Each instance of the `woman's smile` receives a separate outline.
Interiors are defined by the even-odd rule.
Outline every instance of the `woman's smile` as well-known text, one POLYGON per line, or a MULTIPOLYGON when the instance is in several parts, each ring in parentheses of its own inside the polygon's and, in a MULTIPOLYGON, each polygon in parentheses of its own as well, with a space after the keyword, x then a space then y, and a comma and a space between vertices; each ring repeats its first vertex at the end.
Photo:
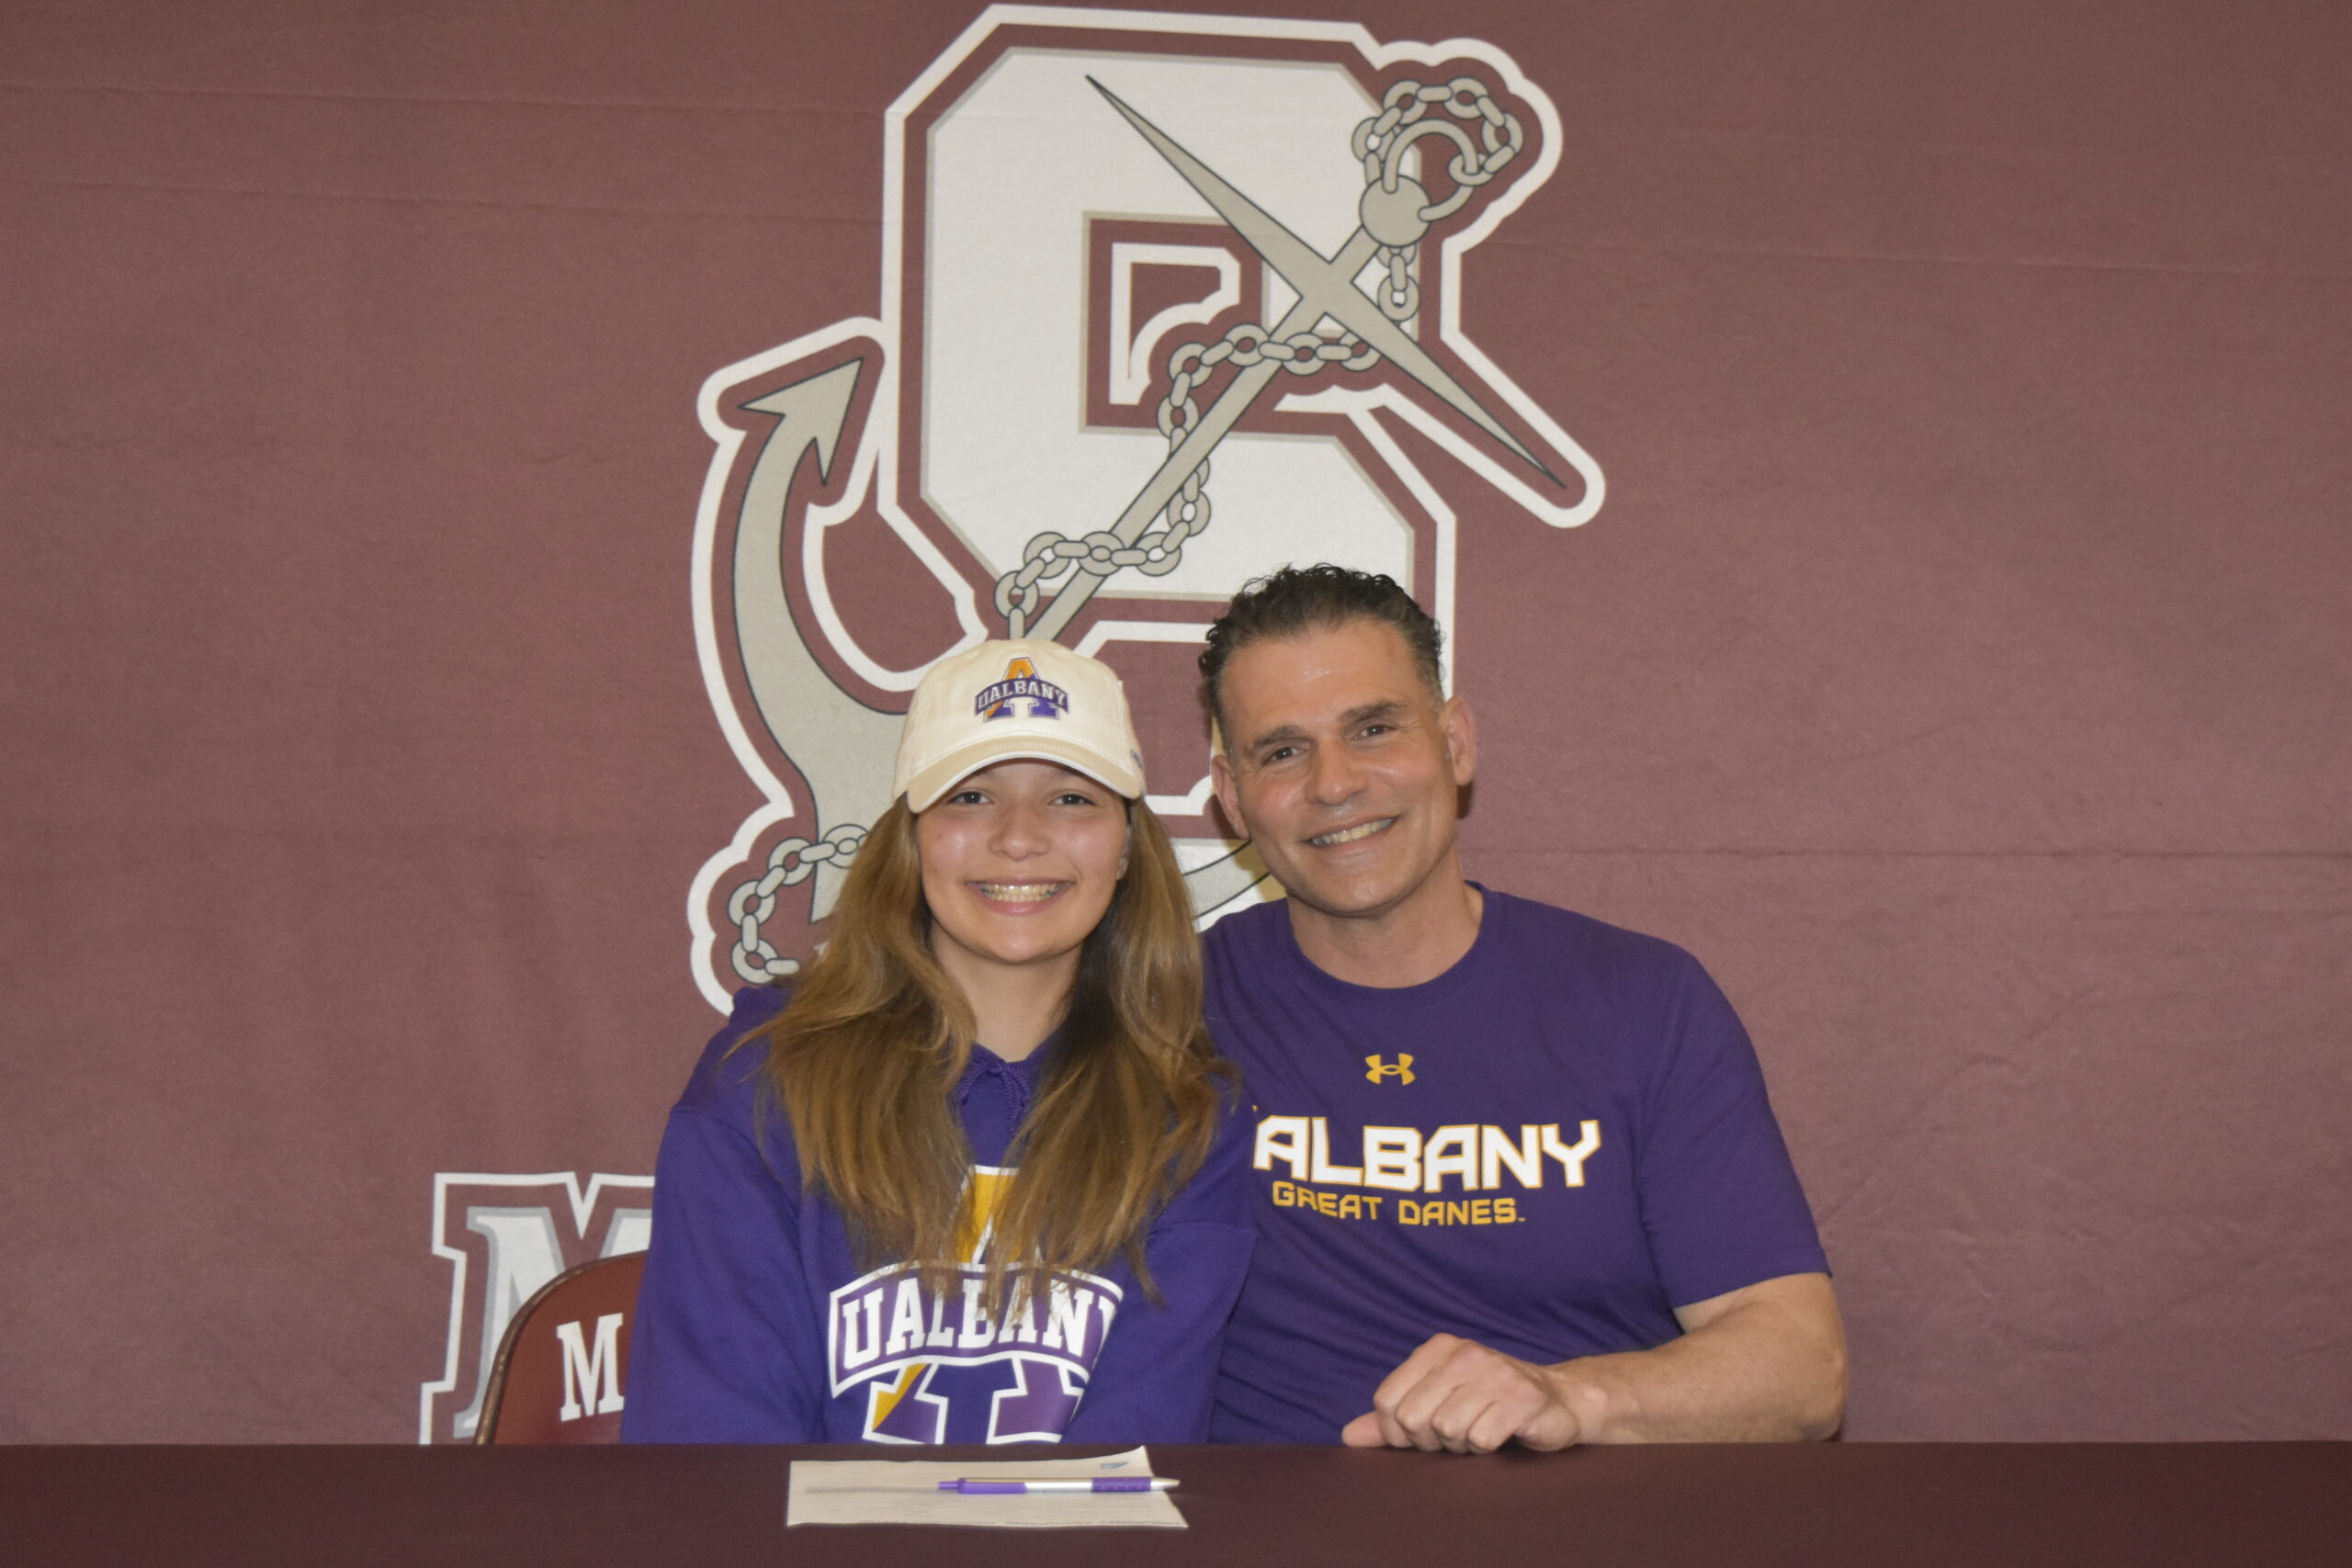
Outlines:
POLYGON ((977 882, 968 884, 990 903, 1019 907, 1036 907, 1057 896, 1074 885, 1059 881, 1023 883, 995 882, 977 882))

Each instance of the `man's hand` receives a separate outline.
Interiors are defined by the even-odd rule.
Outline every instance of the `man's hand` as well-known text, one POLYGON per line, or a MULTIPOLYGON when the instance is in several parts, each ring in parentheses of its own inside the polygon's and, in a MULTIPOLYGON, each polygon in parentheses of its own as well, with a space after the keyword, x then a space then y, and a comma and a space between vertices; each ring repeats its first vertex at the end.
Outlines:
POLYGON ((1515 1438, 1525 1448, 1562 1450, 1579 1440, 1580 1422, 1565 1400, 1559 1381, 1550 1369, 1510 1357, 1476 1342, 1442 1333, 1426 1341, 1376 1389, 1374 1410, 1349 1422, 1340 1437, 1350 1446, 1416 1448, 1431 1451, 1488 1453, 1515 1438))
POLYGON ((1579 1443, 1787 1441, 1826 1438, 1841 1424, 1846 1391, 1845 1337, 1828 1277, 1810 1272, 1775 1278, 1673 1309, 1684 1334, 1653 1349, 1575 1359, 1547 1366, 1522 1361, 1473 1341, 1442 1334, 1426 1341, 1377 1387, 1374 1410, 1348 1423, 1340 1437, 1346 1444, 1487 1453, 1514 1439, 1529 1449, 1557 1450, 1579 1443))

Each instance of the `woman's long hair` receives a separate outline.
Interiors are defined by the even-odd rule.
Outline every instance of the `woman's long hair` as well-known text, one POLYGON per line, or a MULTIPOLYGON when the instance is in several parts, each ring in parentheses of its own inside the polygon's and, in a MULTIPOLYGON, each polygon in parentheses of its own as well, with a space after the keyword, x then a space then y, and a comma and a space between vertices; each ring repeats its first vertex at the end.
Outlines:
MULTIPOLYGON (((1227 1074, 1203 1027, 1199 947, 1184 882, 1163 829, 1146 805, 1132 805, 1129 865, 1103 918, 1083 943, 1057 1050, 1005 1160, 1016 1172, 994 1213, 986 1297, 992 1309, 1005 1307, 1007 1277, 1017 1279, 1013 1305, 1035 1269, 1096 1269, 1115 1253, 1127 1257, 1148 1299, 1159 1299, 1142 1254, 1142 1235, 1156 1214, 1202 1164, 1216 1134, 1227 1074)), ((804 1187, 821 1191, 843 1213, 866 1269, 887 1260, 917 1262, 936 1290, 953 1267, 973 1156, 951 1096, 968 1064, 976 1028, 970 1006, 933 956, 913 816, 899 799, 875 824, 846 876, 827 946, 805 972, 782 1014, 745 1041, 766 1036, 766 1079, 795 1131, 804 1187)))

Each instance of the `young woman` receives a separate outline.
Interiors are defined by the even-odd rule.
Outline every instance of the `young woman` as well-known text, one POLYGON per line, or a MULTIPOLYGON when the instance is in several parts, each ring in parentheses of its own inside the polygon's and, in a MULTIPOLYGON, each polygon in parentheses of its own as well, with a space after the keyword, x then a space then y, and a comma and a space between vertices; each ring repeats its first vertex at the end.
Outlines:
POLYGON ((743 990, 671 1115, 657 1167, 652 1241, 633 1331, 623 1435, 633 1441, 1204 1441, 1220 1341, 1250 1255, 1241 1122, 1201 1021, 1197 949, 1185 887, 1164 833, 1149 810, 1124 692, 1108 668, 1047 641, 987 643, 941 661, 915 692, 896 762, 897 800, 874 826, 848 872, 828 944, 793 987, 743 990))

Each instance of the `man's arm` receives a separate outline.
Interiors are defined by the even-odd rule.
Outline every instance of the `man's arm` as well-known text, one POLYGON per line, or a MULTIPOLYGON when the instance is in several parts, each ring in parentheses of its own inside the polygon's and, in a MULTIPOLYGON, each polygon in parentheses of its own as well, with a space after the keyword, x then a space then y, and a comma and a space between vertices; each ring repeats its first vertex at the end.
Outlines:
POLYGON ((1845 1336, 1828 1276, 1807 1272, 1771 1279, 1674 1310, 1685 1334, 1651 1350, 1581 1358, 1550 1365, 1525 1362, 1469 1340, 1442 1334, 1422 1344, 1375 1392, 1374 1410, 1352 1420, 1341 1434, 1347 1444, 1487 1453, 1515 1438, 1524 1447, 1555 1450, 1580 1442, 1795 1441, 1827 1438, 1842 1421, 1846 1387, 1845 1336))

